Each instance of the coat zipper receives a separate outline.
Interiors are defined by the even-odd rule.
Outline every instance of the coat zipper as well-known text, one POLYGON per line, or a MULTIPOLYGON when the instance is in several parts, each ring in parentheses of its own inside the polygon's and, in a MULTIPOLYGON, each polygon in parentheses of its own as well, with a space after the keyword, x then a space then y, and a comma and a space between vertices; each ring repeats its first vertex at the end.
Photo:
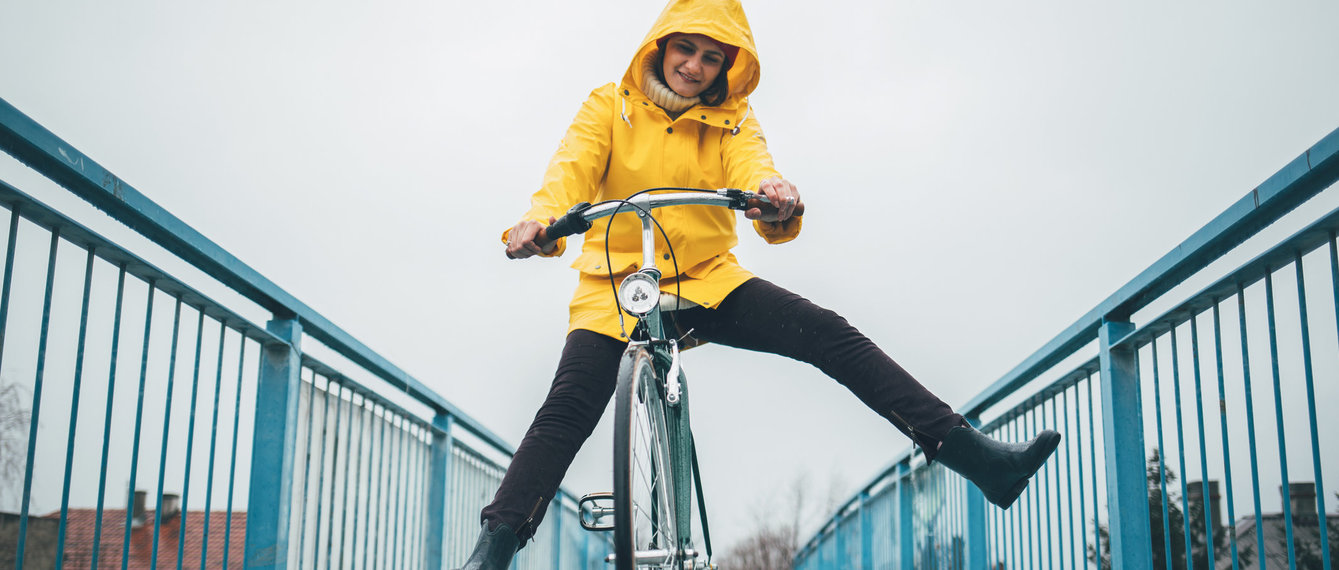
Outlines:
POLYGON ((526 520, 521 525, 519 530, 532 526, 535 517, 544 501, 544 497, 540 496, 526 520))
POLYGON ((889 412, 894 419, 905 427, 910 437, 915 441, 917 440, 916 431, 914 427, 895 411, 890 409, 889 412))

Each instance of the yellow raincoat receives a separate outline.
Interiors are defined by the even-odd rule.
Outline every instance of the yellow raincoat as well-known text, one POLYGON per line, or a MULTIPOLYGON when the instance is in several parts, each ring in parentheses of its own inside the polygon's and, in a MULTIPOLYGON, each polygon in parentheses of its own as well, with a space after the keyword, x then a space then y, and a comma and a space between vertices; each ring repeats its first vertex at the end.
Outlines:
MULTIPOLYGON (((752 114, 746 99, 759 82, 760 68, 750 28, 738 0, 671 0, 637 51, 622 81, 595 89, 579 111, 547 169, 541 189, 532 196, 531 207, 522 218, 547 224, 550 216, 560 217, 574 204, 627 197, 645 188, 669 186, 715 189, 724 187, 757 190, 762 180, 778 175, 756 118, 752 114), (702 34, 740 49, 727 73, 731 93, 719 107, 693 106, 674 120, 642 92, 642 62, 657 46, 657 40, 675 32, 702 34)), ((715 206, 677 206, 657 210, 656 216, 669 236, 680 273, 678 280, 662 237, 657 235, 658 266, 664 276, 662 290, 712 309, 735 288, 752 277, 729 250, 738 243, 735 211, 715 206)), ((609 254, 616 283, 641 264, 641 222, 631 213, 599 220, 584 234, 582 252, 572 265, 581 274, 570 308, 569 330, 585 329, 616 338, 625 338, 606 268, 605 235, 609 224, 609 254)), ((801 227, 800 217, 780 223, 754 222, 755 231, 771 244, 794 240, 801 227)), ((551 256, 562 255, 566 244, 561 240, 551 256)), ((636 319, 628 318, 625 332, 630 332, 636 319)))

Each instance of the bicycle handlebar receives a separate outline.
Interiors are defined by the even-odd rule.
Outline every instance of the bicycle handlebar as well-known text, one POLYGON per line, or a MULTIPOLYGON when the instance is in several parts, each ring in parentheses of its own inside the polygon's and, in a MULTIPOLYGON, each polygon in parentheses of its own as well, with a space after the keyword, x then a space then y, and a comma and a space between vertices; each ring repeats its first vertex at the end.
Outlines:
MULTIPOLYGON (((765 195, 737 189, 721 189, 714 192, 683 192, 660 194, 645 194, 626 200, 614 200, 592 205, 587 202, 582 202, 574 206, 563 216, 550 225, 540 230, 534 240, 542 249, 558 239, 587 231, 592 225, 593 221, 619 213, 627 213, 674 205, 708 205, 721 206, 737 210, 748 210, 754 202, 771 203, 765 195)), ((794 215, 803 215, 802 207, 797 209, 794 215)))

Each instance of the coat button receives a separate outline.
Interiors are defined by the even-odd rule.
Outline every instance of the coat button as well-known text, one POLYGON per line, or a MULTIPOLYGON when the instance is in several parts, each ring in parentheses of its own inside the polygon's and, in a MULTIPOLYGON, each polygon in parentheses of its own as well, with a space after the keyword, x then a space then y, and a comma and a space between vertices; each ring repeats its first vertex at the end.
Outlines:
POLYGON ((623 92, 623 93, 625 96, 630 94, 630 91, 626 89, 623 92))
POLYGON ((644 101, 641 103, 645 106, 649 106, 649 103, 644 101))
POLYGON ((664 253, 666 254, 663 254, 663 259, 668 260, 670 259, 670 255, 668 253, 664 253))
POLYGON ((673 133, 673 129, 672 127, 668 127, 666 130, 667 133, 671 134, 673 133))
POLYGON ((706 115, 702 115, 699 117, 703 120, 706 120, 707 118, 707 116, 706 115))
POLYGON ((725 126, 730 124, 730 121, 728 119, 724 121, 725 126))

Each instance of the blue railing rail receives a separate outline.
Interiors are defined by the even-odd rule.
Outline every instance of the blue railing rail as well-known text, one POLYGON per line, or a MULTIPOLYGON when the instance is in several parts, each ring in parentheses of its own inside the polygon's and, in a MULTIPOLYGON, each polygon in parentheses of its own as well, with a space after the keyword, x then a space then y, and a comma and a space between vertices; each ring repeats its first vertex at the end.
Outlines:
MULTIPOLYGON (((1339 181, 1339 133, 1336 129, 1225 210, 959 409, 964 416, 990 434, 1019 441, 1044 428, 1058 428, 1067 435, 1061 449, 1010 512, 988 507, 979 492, 936 466, 924 465, 916 449, 907 450, 845 502, 797 553, 796 568, 971 568, 1024 567, 1052 562, 1048 557, 1106 568, 1143 568, 1172 557, 1170 523, 1151 529, 1149 506, 1176 502, 1176 493, 1150 494, 1149 472, 1167 479, 1176 472, 1166 465, 1167 453, 1154 466, 1143 436, 1145 423, 1155 422, 1158 444, 1153 449, 1167 450, 1162 423, 1164 407, 1176 411, 1177 454, 1186 454, 1182 416, 1180 373, 1185 358, 1171 361, 1170 370, 1177 379, 1174 405, 1162 404, 1158 372, 1169 367, 1156 354, 1159 337, 1175 346, 1177 328, 1191 328, 1199 430, 1189 435, 1202 443, 1197 473, 1203 478, 1202 496, 1209 497, 1213 471, 1229 479, 1228 502, 1232 512, 1228 411, 1229 402, 1251 401, 1250 364, 1244 366, 1245 394, 1241 400, 1220 393, 1223 418, 1218 432, 1204 430, 1200 362, 1198 321, 1212 311, 1215 325, 1211 340, 1222 345, 1218 307, 1281 268, 1296 265, 1299 284, 1303 256, 1328 243, 1334 252, 1339 211, 1327 215, 1138 330, 1129 320, 1135 314, 1311 198, 1339 181), (1025 395, 1024 390, 1096 340, 1099 353, 1005 410, 994 410, 1002 402, 1025 395), (1209 465, 1203 442, 1220 437, 1227 472, 1209 465), (937 493, 932 514, 925 509, 925 486, 937 493), (1064 509, 1068 514, 1067 529, 1048 526, 1064 509), (888 511, 889 521, 869 521, 873 509, 888 511), (1155 541, 1168 547, 1156 556, 1149 551, 1155 541), (1141 366, 1155 375, 1152 383, 1140 376, 1141 366), (979 421, 993 411, 995 418, 983 427, 979 421), (1097 390, 1101 407, 1093 407, 1092 391, 1097 390)), ((1320 527, 1326 529, 1320 439, 1316 427, 1310 344, 1307 338, 1305 292, 1301 292, 1301 334, 1307 374, 1295 386, 1306 385, 1320 527)), ((1264 537, 1253 415, 1248 415, 1257 536, 1264 537)), ((1272 286, 1266 293, 1276 393, 1279 381, 1272 286)), ((1181 514, 1193 510, 1188 486, 1181 494, 1181 514)), ((1216 367, 1221 391, 1224 375, 1222 349, 1218 345, 1216 367)), ((1285 449, 1283 413, 1278 411, 1279 450, 1285 449)), ((1329 545, 1324 531, 1318 539, 1329 569, 1329 545)), ((1339 255, 1332 254, 1336 288, 1339 292, 1339 255)), ((1281 458, 1282 487, 1288 489, 1286 456, 1281 458)), ((1183 522, 1186 545, 1199 540, 1183 522)), ((1233 565, 1239 563, 1235 533, 1231 538, 1233 565)), ((1241 338, 1250 337, 1243 307, 1241 338)), ((1287 518, 1290 553, 1294 536, 1291 518, 1287 518)), ((1180 469, 1183 483, 1189 475, 1183 459, 1180 469)), ((1265 550, 1262 537, 1255 546, 1257 553, 1265 550)), ((1250 358, 1243 340, 1242 360, 1250 358)))
POLYGON ((294 319, 302 328, 302 332, 333 349, 415 399, 453 417, 457 425, 474 433, 496 448, 509 453, 514 451, 505 441, 405 372, 153 201, 4 100, 0 98, 0 146, 13 156, 132 229, 172 252, 222 284, 236 291, 274 314, 276 319, 294 319))
MULTIPOLYGON (((272 315, 263 327, 1 180, 0 205, 10 210, 5 275, 0 307, 0 364, 19 355, 36 363, 28 448, 15 561, 18 567, 33 561, 34 547, 25 557, 29 527, 43 517, 29 511, 34 488, 57 477, 36 442, 52 440, 42 422, 42 398, 70 397, 67 454, 55 462, 64 472, 57 544, 48 545, 59 563, 66 555, 69 539, 91 544, 76 565, 120 564, 133 555, 132 534, 152 529, 152 552, 135 554, 166 564, 195 564, 182 558, 186 541, 204 545, 198 564, 255 567, 380 565, 437 568, 462 561, 478 528, 477 513, 499 482, 513 448, 489 429, 4 100, 0 98, 0 148, 30 168, 63 187, 272 315), (36 355, 5 354, 3 347, 24 336, 9 326, 16 249, 31 233, 22 228, 39 227, 50 244, 43 310, 31 319, 41 336, 36 355), (76 364, 71 375, 47 375, 48 331, 60 317, 61 272, 57 251, 65 243, 87 252, 76 364), (76 447, 101 446, 101 471, 92 536, 73 537, 71 491, 76 447), (102 430, 79 423, 86 340, 110 356, 102 430), (373 389, 302 351, 304 334, 385 384, 373 389), (115 318, 90 316, 90 289, 116 273, 115 318), (130 471, 124 513, 111 513, 107 472, 130 471), (204 529, 188 526, 192 482, 205 487, 204 529), (130 499, 145 478, 153 481, 157 508, 146 522, 144 502, 130 499), (127 389, 115 383, 137 361, 138 399, 116 405, 127 389), (172 490, 181 487, 178 531, 168 532, 172 490), (222 503, 227 519, 219 529, 209 522, 213 507, 222 503), (188 381, 191 385, 189 408, 181 412, 183 393, 172 386, 188 381), (161 442, 150 440, 156 413, 162 413, 161 442), (202 473, 205 451, 195 435, 208 433, 208 471, 202 473), (112 335, 94 339, 87 332, 109 323, 112 335), (133 437, 113 419, 114 411, 122 422, 134 419, 133 437), (234 510, 234 487, 246 506, 244 516, 234 510), (147 291, 147 299, 133 300, 129 289, 147 291), (405 410, 406 400, 422 406, 427 412, 405 410), (165 329, 170 329, 170 349, 163 353, 165 329), (212 416, 209 429, 196 414, 212 416), (168 473, 184 463, 184 476, 168 473)), ((518 560, 518 568, 599 567, 607 547, 580 530, 572 496, 560 492, 551 506, 550 523, 518 560)), ((20 272, 20 286, 33 277, 20 272)))
POLYGON ((1103 323, 1122 322, 1160 296, 1334 183, 1339 177, 1339 130, 1335 130, 1311 147, 1166 254, 962 407, 964 416, 977 416, 1099 336, 1103 323))

